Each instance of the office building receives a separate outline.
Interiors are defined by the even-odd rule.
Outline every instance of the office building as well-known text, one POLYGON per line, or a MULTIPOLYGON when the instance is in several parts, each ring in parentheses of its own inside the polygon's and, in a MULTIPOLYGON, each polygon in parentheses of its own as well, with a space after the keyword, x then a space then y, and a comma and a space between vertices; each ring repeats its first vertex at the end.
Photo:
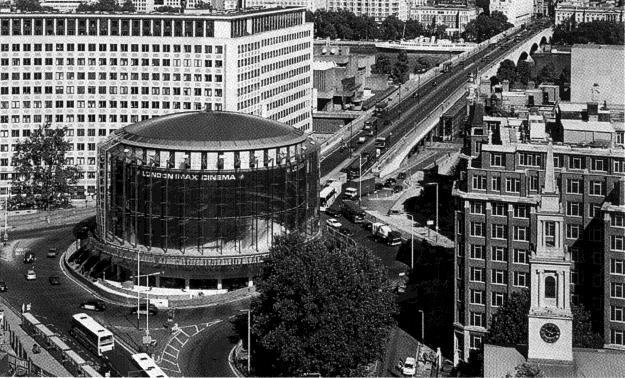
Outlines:
POLYGON ((624 129, 622 121, 612 121, 609 109, 600 109, 597 103, 579 104, 561 104, 554 105, 555 118, 531 110, 525 119, 485 116, 479 103, 472 111, 471 127, 467 134, 470 158, 462 179, 456 182, 453 193, 457 200, 456 214, 455 315, 454 330, 455 362, 468 359, 469 350, 481 348, 491 318, 512 292, 530 287, 530 261, 535 255, 542 229, 537 229, 537 218, 545 188, 546 166, 552 164, 558 191, 551 190, 550 196, 556 196, 562 207, 563 222, 560 233, 552 236, 563 237, 565 250, 570 259, 569 274, 563 278, 570 282, 570 299, 575 304, 582 304, 592 312, 594 326, 601 329, 606 345, 624 348, 622 313, 623 299, 622 287, 625 281, 623 250, 622 206, 608 201, 623 190, 625 170, 624 129))
POLYGON ((494 0, 489 3, 489 9, 491 13, 496 11, 500 12, 506 16, 509 22, 516 26, 526 23, 530 20, 534 13, 534 0, 494 0))
POLYGON ((350 0, 346 1, 334 0, 327 0, 325 9, 329 11, 347 10, 354 13, 357 16, 364 15, 372 17, 378 22, 381 22, 389 16, 394 16, 402 21, 406 21, 408 18, 408 3, 404 0, 393 0, 389 1, 377 0, 350 0))
POLYGON ((623 22, 624 7, 622 6, 618 7, 613 5, 607 4, 571 2, 560 2, 555 7, 555 24, 558 25, 568 22, 573 21, 577 24, 591 22, 596 20, 618 22, 623 22))
POLYGON ((96 159, 96 145, 113 131, 131 123, 170 113, 194 110, 218 110, 242 112, 281 122, 306 132, 312 131, 312 94, 313 24, 305 22, 305 8, 287 8, 234 12, 216 12, 200 14, 72 14, 50 13, 0 13, 0 195, 7 195, 10 183, 12 151, 14 145, 42 123, 51 123, 53 127, 67 127, 66 135, 73 149, 66 157, 68 164, 81 166, 85 176, 77 185, 77 196, 95 193, 96 159))
POLYGON ((449 5, 439 5, 425 6, 413 4, 410 8, 408 18, 418 21, 424 25, 445 25, 447 34, 459 34, 464 32, 466 25, 471 21, 477 18, 481 10, 475 6, 449 5))

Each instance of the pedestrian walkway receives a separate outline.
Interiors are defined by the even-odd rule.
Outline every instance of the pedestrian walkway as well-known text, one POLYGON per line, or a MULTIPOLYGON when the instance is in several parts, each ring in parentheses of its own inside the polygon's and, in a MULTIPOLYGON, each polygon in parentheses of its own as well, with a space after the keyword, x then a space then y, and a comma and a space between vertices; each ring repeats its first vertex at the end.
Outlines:
POLYGON ((427 227, 419 226, 414 226, 414 222, 404 214, 394 215, 390 215, 384 214, 377 210, 365 210, 370 216, 389 225, 393 228, 401 232, 403 237, 410 240, 413 230, 415 239, 425 241, 434 246, 441 246, 447 248, 454 248, 454 242, 445 236, 427 227))
POLYGON ((25 366, 26 374, 30 376, 46 374, 50 376, 63 377, 72 376, 59 361, 56 360, 49 352, 24 330, 21 327, 22 320, 20 314, 15 312, 15 310, 3 302, 0 305, 0 309, 3 313, 2 330, 2 350, 25 361, 30 363, 25 366), (40 353, 32 353, 32 349, 34 345, 38 345, 40 353), (39 371, 43 368, 44 372, 39 371))

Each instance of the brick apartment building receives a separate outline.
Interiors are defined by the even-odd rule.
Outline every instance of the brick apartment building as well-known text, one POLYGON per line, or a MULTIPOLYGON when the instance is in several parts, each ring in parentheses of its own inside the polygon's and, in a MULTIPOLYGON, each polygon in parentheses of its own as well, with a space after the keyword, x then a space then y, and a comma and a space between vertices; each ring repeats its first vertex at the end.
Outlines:
POLYGON ((608 109, 600 109, 596 103, 582 104, 558 104, 545 114, 532 111, 522 119, 485 116, 481 104, 474 104, 467 140, 468 166, 461 179, 455 184, 453 193, 457 201, 455 231, 456 245, 455 270, 454 361, 467 360, 470 351, 481 347, 492 316, 512 292, 528 288, 530 284, 529 261, 537 245, 536 212, 544 186, 546 157, 550 149, 553 154, 555 175, 564 217, 565 248, 571 259, 570 278, 572 303, 583 305, 593 313, 593 321, 602 334, 606 346, 625 349, 625 248, 624 244, 625 186, 625 159, 623 123, 612 121, 608 109))

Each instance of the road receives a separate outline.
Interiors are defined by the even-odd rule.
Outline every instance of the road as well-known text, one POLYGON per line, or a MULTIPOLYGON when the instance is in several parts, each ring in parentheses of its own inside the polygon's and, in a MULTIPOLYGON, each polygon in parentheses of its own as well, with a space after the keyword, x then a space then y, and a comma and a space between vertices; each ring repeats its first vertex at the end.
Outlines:
POLYGON ((216 325, 208 328, 198 335, 190 340, 185 346, 185 353, 182 354, 179 362, 183 375, 187 377, 231 377, 236 376, 231 369, 228 363, 228 355, 239 339, 228 320, 224 320, 216 325))

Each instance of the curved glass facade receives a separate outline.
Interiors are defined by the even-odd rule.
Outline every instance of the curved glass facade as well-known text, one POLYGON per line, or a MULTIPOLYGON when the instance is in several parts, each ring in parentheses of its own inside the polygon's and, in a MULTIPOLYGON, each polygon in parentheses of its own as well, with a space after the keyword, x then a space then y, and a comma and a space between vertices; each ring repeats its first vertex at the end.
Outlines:
MULTIPOLYGON (((107 240, 119 239, 131 244, 161 249, 165 252, 172 250, 202 254, 245 254, 268 251, 276 235, 297 230, 313 237, 319 230, 318 190, 319 176, 318 150, 313 148, 301 152, 281 164, 255 168, 223 170, 202 170, 166 168, 140 164, 133 160, 108 151, 101 151, 101 161, 107 161, 107 199, 100 207, 101 219, 105 222, 104 235, 107 240)), ((123 145, 118 145, 114 150, 123 151, 123 145)))

